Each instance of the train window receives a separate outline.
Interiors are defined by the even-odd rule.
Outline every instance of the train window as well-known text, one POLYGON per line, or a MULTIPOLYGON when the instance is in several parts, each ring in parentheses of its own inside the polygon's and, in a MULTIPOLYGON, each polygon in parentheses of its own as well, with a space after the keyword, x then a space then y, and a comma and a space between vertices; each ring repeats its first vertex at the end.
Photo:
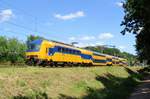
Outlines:
POLYGON ((66 52, 66 48, 62 48, 65 50, 63 52, 65 53, 66 52))
POLYGON ((52 55, 53 54, 53 50, 54 49, 50 48, 49 49, 48 55, 52 55))
POLYGON ((78 51, 76 51, 76 54, 78 54, 78 51))
POLYGON ((74 54, 77 54, 76 51, 77 50, 74 50, 74 54))
POLYGON ((66 47, 65 52, 68 53, 69 49, 67 48, 66 47))
POLYGON ((71 53, 71 49, 69 49, 68 53, 72 54, 71 53))
POLYGON ((80 54, 80 51, 78 51, 78 54, 80 54))
POLYGON ((75 50, 73 50, 73 54, 75 54, 75 50))
POLYGON ((68 53, 68 48, 65 48, 65 52, 68 53))
POLYGON ((60 46, 60 52, 63 52, 63 50, 60 46))
POLYGON ((71 53, 71 50, 70 48, 68 53, 72 54, 71 53))
POLYGON ((71 54, 73 54, 73 50, 71 50, 71 54))
POLYGON ((62 52, 65 52, 65 50, 66 49, 62 48, 62 52))
POLYGON ((58 52, 61 52, 61 48, 59 46, 58 48, 58 52))
POLYGON ((70 55, 72 52, 71 48, 69 51, 70 55))

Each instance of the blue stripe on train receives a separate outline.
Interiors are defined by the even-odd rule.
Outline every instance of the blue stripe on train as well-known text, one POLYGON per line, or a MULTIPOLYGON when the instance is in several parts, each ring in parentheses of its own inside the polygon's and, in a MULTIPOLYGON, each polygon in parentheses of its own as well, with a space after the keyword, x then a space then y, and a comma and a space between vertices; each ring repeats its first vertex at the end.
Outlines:
POLYGON ((57 52, 64 53, 65 54, 69 54, 78 55, 82 57, 80 58, 92 60, 93 62, 98 63, 106 63, 106 60, 100 60, 94 59, 91 55, 83 54, 82 55, 81 51, 75 49, 67 48, 59 46, 55 46, 54 48, 49 48, 49 50, 48 55, 52 56, 53 55, 57 52), (63 52, 62 49, 65 49, 63 52), (65 52, 65 50, 66 50, 66 51, 65 52))
POLYGON ((64 53, 65 54, 69 54, 80 55, 82 53, 78 50, 69 48, 62 47, 60 46, 56 46, 53 48, 49 48, 49 50, 48 55, 52 55, 56 52, 64 53))
POLYGON ((106 60, 103 60, 93 59, 93 62, 96 63, 106 63, 106 60))
POLYGON ((54 48, 49 48, 48 56, 49 55, 53 55, 54 53, 59 52, 66 54, 70 54, 77 55, 81 56, 83 59, 88 59, 92 60, 92 56, 91 55, 83 54, 82 55, 81 51, 75 49, 67 48, 59 46, 55 46, 54 48))

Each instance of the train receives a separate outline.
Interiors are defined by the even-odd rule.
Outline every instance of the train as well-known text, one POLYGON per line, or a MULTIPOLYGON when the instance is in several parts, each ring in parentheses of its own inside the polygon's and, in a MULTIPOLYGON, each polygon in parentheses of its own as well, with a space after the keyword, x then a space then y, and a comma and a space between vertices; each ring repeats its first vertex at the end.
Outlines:
POLYGON ((50 40, 38 39, 36 40, 34 40, 28 43, 28 49, 26 52, 26 64, 29 65, 35 66, 39 65, 44 66, 127 66, 127 59, 114 56, 100 53, 98 52, 91 51, 86 49, 73 46, 74 45, 67 44, 60 42, 50 40))

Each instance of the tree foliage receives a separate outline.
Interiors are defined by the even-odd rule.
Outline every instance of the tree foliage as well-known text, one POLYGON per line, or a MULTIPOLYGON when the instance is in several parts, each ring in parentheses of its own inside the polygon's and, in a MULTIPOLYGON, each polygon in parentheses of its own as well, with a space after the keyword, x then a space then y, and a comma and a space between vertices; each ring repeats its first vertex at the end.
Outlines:
POLYGON ((12 63, 20 62, 24 62, 25 57, 26 45, 25 43, 21 42, 15 38, 7 38, 2 36, 1 38, 0 36, 0 46, 1 44, 0 49, 0 62, 6 62, 8 61, 12 63))
POLYGON ((40 39, 44 39, 44 38, 40 36, 30 35, 27 37, 27 43, 28 43, 34 40, 40 39))
POLYGON ((125 17, 124 15, 124 20, 123 20, 121 25, 124 27, 124 30, 121 32, 123 35, 128 32, 131 33, 135 34, 136 36, 136 45, 137 53, 139 57, 139 58, 141 61, 146 60, 148 61, 148 64, 150 64, 150 38, 149 40, 150 34, 150 0, 125 0, 124 4, 123 8, 124 6, 125 17))

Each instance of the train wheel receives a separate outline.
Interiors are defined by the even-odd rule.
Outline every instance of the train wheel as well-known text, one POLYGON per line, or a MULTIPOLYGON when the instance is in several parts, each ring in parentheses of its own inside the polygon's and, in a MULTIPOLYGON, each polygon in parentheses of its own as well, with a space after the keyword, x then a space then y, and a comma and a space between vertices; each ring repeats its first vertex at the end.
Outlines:
POLYGON ((84 63, 82 63, 81 66, 84 67, 87 65, 84 63))
POLYGON ((67 62, 64 62, 63 66, 64 64, 64 67, 67 66, 67 62))
POLYGON ((88 64, 90 68, 93 64, 91 63, 90 63, 88 64))
POLYGON ((57 62, 54 62, 54 66, 57 67, 58 67, 58 66, 57 62))
POLYGON ((45 67, 49 65, 48 61, 44 60, 46 61, 42 61, 40 66, 45 67))
POLYGON ((52 67, 54 66, 54 63, 51 59, 49 62, 49 66, 52 67))
POLYGON ((80 63, 78 63, 78 67, 81 67, 83 65, 80 63))
POLYGON ((27 60, 26 64, 30 66, 33 66, 34 64, 34 59, 30 59, 28 60, 27 60))
POLYGON ((72 63, 70 62, 68 62, 67 65, 68 67, 72 67, 72 63))
POLYGON ((78 67, 79 65, 79 63, 75 63, 75 66, 78 67))

